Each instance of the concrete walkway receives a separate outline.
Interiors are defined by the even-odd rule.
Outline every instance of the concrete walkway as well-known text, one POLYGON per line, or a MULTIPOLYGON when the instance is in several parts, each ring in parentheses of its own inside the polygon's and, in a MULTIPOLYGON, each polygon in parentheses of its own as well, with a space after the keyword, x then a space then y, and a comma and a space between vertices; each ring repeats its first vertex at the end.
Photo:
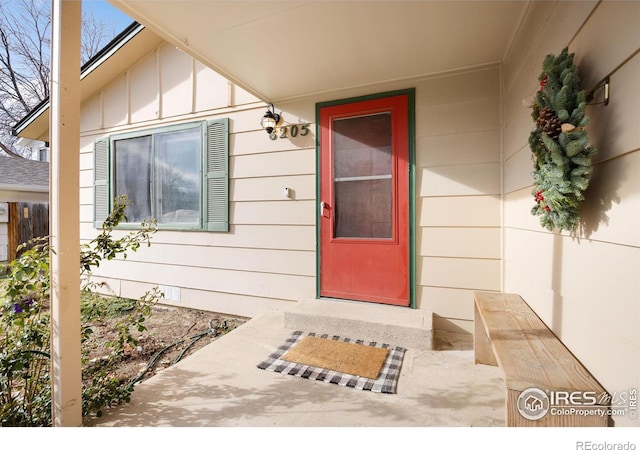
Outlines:
MULTIPOLYGON (((136 386, 130 403, 121 407, 106 410, 102 418, 89 422, 88 426, 146 427, 153 426, 228 427, 429 427, 458 426, 469 427, 504 426, 504 389, 500 371, 495 367, 475 365, 468 340, 463 351, 455 341, 449 344, 450 350, 430 350, 407 347, 396 394, 381 394, 260 370, 255 366, 278 348, 294 329, 284 325, 292 322, 284 311, 272 311, 251 320, 175 365, 136 386)), ((324 331, 308 329, 304 331, 324 331)))

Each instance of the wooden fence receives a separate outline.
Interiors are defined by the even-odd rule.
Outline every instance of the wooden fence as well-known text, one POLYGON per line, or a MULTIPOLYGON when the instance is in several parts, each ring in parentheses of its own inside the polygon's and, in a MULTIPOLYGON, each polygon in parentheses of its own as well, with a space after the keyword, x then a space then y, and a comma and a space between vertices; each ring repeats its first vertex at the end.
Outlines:
POLYGON ((8 262, 12 261, 18 256, 17 247, 33 238, 47 236, 49 233, 49 207, 47 203, 22 203, 9 203, 8 242, 8 262))

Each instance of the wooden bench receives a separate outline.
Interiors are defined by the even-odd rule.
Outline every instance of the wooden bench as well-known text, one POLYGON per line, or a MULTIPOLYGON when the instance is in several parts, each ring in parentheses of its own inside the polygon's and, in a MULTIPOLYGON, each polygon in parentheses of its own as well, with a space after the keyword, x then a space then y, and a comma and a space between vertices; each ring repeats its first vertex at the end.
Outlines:
POLYGON ((609 426, 610 396, 575 357, 547 327, 519 295, 476 291, 474 309, 475 319, 474 348, 476 364, 487 364, 501 367, 506 385, 506 426, 609 426), (573 395, 573 399, 568 399, 566 392, 573 395), (545 393, 548 400, 544 404, 545 393))

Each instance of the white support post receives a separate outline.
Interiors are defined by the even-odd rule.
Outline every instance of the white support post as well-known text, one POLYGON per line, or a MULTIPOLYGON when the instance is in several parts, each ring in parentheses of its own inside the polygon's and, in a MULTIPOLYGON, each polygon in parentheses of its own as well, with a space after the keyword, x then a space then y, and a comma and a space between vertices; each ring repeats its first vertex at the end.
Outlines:
POLYGON ((82 406, 80 294, 79 189, 80 108, 80 53, 81 31, 81 2, 76 0, 52 0, 52 29, 50 119, 50 223, 51 245, 55 252, 51 254, 51 370, 53 426, 82 426, 82 406))

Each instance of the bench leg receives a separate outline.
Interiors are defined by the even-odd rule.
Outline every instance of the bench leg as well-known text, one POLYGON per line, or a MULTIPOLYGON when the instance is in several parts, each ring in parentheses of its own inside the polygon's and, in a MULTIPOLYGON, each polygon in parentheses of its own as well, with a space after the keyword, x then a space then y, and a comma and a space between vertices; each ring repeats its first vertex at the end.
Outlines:
POLYGON ((475 363, 496 366, 498 365, 492 348, 490 340, 487 334, 481 317, 479 313, 477 305, 474 302, 474 324, 475 328, 474 333, 474 347, 475 363))

